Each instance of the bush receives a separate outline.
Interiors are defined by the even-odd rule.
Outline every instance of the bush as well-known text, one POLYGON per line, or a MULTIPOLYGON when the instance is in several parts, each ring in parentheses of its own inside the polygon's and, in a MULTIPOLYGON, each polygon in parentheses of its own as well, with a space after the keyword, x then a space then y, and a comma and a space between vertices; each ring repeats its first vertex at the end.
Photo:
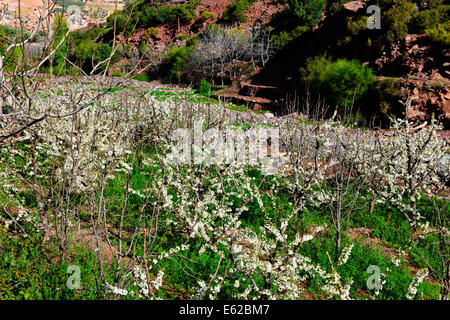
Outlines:
POLYGON ((321 20, 322 12, 325 8, 326 0, 288 0, 289 6, 273 14, 270 24, 270 26, 277 30, 277 34, 276 39, 279 45, 283 46, 288 42, 304 33, 314 27, 321 20))
POLYGON ((206 11, 202 11, 201 14, 201 18, 204 20, 212 20, 216 19, 216 17, 213 13, 206 11))
POLYGON ((270 26, 276 30, 280 30, 287 31, 294 29, 298 24, 297 18, 293 16, 293 14, 289 8, 285 8, 285 9, 278 11, 273 14, 270 22, 270 26))
POLYGON ((119 31, 125 31, 125 35, 129 35, 136 24, 137 25, 142 28, 149 28, 168 23, 177 23, 178 21, 183 24, 187 23, 196 18, 196 11, 195 11, 199 4, 198 0, 190 0, 187 4, 155 7, 147 4, 145 1, 135 3, 135 1, 126 5, 123 11, 118 11, 117 17, 110 15, 107 20, 108 27, 114 27, 114 20, 116 20, 116 24, 119 31), (130 21, 127 21, 129 15, 131 15, 130 21))
POLYGON ((439 25, 434 28, 425 30, 425 34, 434 42, 447 46, 450 45, 450 36, 448 32, 450 28, 450 22, 445 22, 447 23, 441 24, 439 25))
POLYGON ((169 52, 166 57, 166 63, 168 66, 168 73, 164 81, 171 83, 175 81, 180 81, 182 75, 182 71, 185 69, 188 59, 191 55, 195 47, 173 47, 169 52))
POLYGON ((308 31, 308 27, 306 26, 297 26, 296 28, 290 31, 282 31, 278 34, 274 34, 272 37, 275 47, 279 48, 280 49, 287 45, 290 42, 295 39, 299 37, 303 34, 308 31))
MULTIPOLYGON (((5 57, 3 63, 3 70, 6 71, 12 71, 16 68, 19 63, 20 66, 20 59, 23 55, 23 52, 21 47, 16 47, 12 49, 11 49, 5 57)), ((0 48, 0 54, 3 55, 4 51, 0 48)))
MULTIPOLYGON (((100 44, 92 42, 88 39, 82 39, 78 44, 70 43, 69 55, 69 59, 73 59, 73 60, 78 62, 78 64, 84 71, 88 73, 92 71, 93 67, 109 58, 112 52, 112 47, 105 43, 100 43, 100 44)), ((118 59, 117 50, 113 55, 111 59, 111 63, 115 63, 118 59)), ((98 67, 97 71, 103 71, 108 66, 105 62, 98 67)))
POLYGON ((347 29, 349 33, 353 36, 354 36, 358 35, 361 31, 367 30, 367 18, 368 17, 364 16, 359 18, 349 17, 347 19, 347 29))
MULTIPOLYGON (((112 47, 107 44, 103 43, 101 44, 97 44, 94 46, 94 50, 93 57, 94 66, 104 61, 109 58, 112 52, 112 47)), ((106 63, 104 63, 98 67, 102 70, 103 70, 107 67, 106 63)), ((114 63, 117 59, 117 58, 116 54, 114 54, 111 62, 114 63)))
POLYGON ((188 7, 184 6, 163 6, 156 8, 152 7, 146 8, 144 12, 140 14, 140 20, 145 27, 149 27, 163 24, 168 23, 173 23, 179 20, 181 24, 182 23, 187 23, 195 18, 195 11, 188 7))
POLYGON ((146 34, 148 36, 154 39, 156 38, 159 32, 159 29, 155 27, 151 27, 147 29, 146 34))
POLYGON ((387 37, 388 41, 393 42, 399 40, 404 39, 408 33, 408 29, 407 24, 413 13, 415 9, 415 5, 407 0, 399 0, 388 10, 386 12, 383 18, 388 25, 387 37))
MULTIPOLYGON (((103 61, 109 57, 112 51, 112 47, 106 43, 100 43, 102 42, 101 38, 109 31, 98 28, 94 28, 87 31, 81 31, 81 30, 70 32, 66 41, 66 49, 69 60, 75 63, 87 73, 91 72, 94 66, 100 62, 103 61)), ((112 63, 116 62, 119 56, 119 52, 124 52, 124 50, 121 46, 114 54, 112 58, 112 63)), ((107 66, 104 63, 98 71, 104 70, 107 66)))
POLYGON ((209 96, 211 90, 211 86, 209 82, 207 80, 203 79, 201 79, 199 85, 197 89, 199 93, 200 94, 204 96, 209 96))
POLYGON ((426 29, 432 28, 434 26, 438 23, 439 19, 439 12, 436 10, 426 10, 424 11, 418 12, 417 14, 413 16, 410 23, 412 32, 421 33, 426 29))
POLYGON ((411 31, 418 33, 424 33, 426 29, 431 29, 436 27, 440 23, 444 22, 448 20, 448 14, 450 6, 441 6, 437 8, 429 10, 426 10, 419 12, 413 16, 410 23, 411 31))
POLYGON ((121 71, 117 70, 115 72, 114 70, 111 74, 112 77, 123 77, 123 73, 121 71))
POLYGON ((129 13, 125 12, 126 11, 119 10, 116 15, 112 14, 107 17, 107 23, 108 27, 112 28, 115 26, 118 32, 124 32, 125 37, 130 35, 133 28, 133 26, 129 21, 127 24, 127 18, 129 13))
POLYGON ((159 32, 159 29, 155 27, 150 27, 144 31, 144 33, 142 36, 142 40, 141 44, 150 42, 150 40, 156 40, 159 32))
MULTIPOLYGON (((12 39, 20 39, 22 38, 20 29, 15 27, 7 26, 0 25, 0 55, 4 56, 3 67, 5 71, 12 71, 16 66, 16 62, 20 61, 20 57, 22 57, 22 47, 16 47, 12 49, 5 55, 5 49, 12 43, 12 39)), ((23 36, 25 40, 28 36, 29 38, 29 33, 25 31, 23 36)))
POLYGON ((228 5, 225 10, 222 16, 222 18, 223 22, 233 24, 231 23, 240 22, 245 22, 247 21, 247 17, 245 15, 250 8, 256 0, 235 0, 235 1, 228 5))
POLYGON ((335 63, 323 56, 308 60, 306 68, 303 71, 304 79, 310 82, 314 88, 338 106, 347 107, 351 105, 353 101, 356 101, 362 97, 374 79, 374 76, 371 69, 362 65, 356 60, 351 61, 343 59, 338 59, 335 63))
MULTIPOLYGON (((21 32, 22 32, 20 28, 7 25, 0 25, 0 36, 2 39, 13 38, 20 38, 22 37, 21 32)), ((28 38, 30 35, 30 33, 28 31, 24 30, 24 34, 23 35, 24 39, 28 38)))
POLYGON ((326 0, 289 0, 289 6, 290 10, 294 15, 297 19, 300 25, 306 25, 310 27, 315 27, 321 19, 323 10, 325 9, 326 0))

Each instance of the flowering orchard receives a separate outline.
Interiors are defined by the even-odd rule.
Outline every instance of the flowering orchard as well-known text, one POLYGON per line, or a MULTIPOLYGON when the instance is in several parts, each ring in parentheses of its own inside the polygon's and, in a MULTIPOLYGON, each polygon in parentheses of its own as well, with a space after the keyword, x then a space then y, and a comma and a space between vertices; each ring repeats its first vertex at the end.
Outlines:
POLYGON ((75 84, 69 94, 50 90, 37 95, 31 114, 54 114, 13 135, 8 134, 23 125, 22 119, 13 115, 0 118, 0 178, 0 241, 5 249, 2 270, 7 266, 21 271, 9 276, 0 271, 0 295, 9 298, 148 299, 308 299, 446 299, 449 293, 448 196, 448 144, 435 134, 440 128, 436 122, 414 125, 405 120, 392 119, 392 130, 383 135, 343 126, 332 118, 306 123, 286 118, 279 120, 276 126, 262 123, 221 107, 196 104, 187 99, 156 99, 143 89, 133 95, 116 92, 100 96, 94 91, 85 91, 84 102, 97 95, 88 106, 74 112, 71 97, 79 88, 75 84), (52 276, 31 279, 22 274, 19 248, 29 252, 30 268, 52 276), (66 265, 79 265, 81 279, 78 288, 66 288, 66 265), (189 161, 172 161, 181 136, 192 142, 194 147, 182 151, 189 161), (266 171, 254 154, 262 154, 273 170, 266 171), (225 146, 234 133, 238 142, 219 149, 213 140, 225 146), (262 133, 254 144, 254 132, 271 132, 270 137, 262 133), (237 158, 256 161, 216 161, 237 158), (369 272, 374 265, 379 274, 369 272))

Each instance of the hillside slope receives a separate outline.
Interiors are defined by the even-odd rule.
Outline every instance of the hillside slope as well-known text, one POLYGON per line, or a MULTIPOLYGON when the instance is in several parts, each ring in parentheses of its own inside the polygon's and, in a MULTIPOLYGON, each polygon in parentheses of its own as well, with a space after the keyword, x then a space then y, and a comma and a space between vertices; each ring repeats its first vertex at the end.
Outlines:
POLYGON ((93 24, 73 35, 70 51, 71 56, 81 68, 92 69, 91 52, 97 62, 108 56, 113 44, 120 45, 109 74, 118 76, 132 72, 136 64, 152 66, 155 61, 159 64, 137 77, 197 87, 202 78, 213 84, 213 90, 222 89, 215 97, 229 99, 256 109, 270 109, 275 112, 284 113, 293 95, 305 96, 311 92, 315 99, 325 98, 332 108, 338 107, 333 95, 315 88, 305 75, 311 60, 325 56, 329 64, 339 60, 356 60, 362 71, 369 68, 376 78, 363 85, 369 89, 355 100, 355 109, 367 118, 375 117, 377 122, 386 122, 391 114, 398 116, 406 115, 413 119, 428 120, 434 113, 448 128, 450 116, 449 63, 450 54, 448 29, 450 24, 450 6, 448 0, 434 0, 426 2, 421 0, 366 0, 362 1, 292 0, 139 0, 130 2, 101 24, 93 24), (224 48, 219 41, 208 48, 212 67, 206 71, 191 61, 206 58, 205 48, 198 49, 208 28, 216 29, 210 34, 214 39, 220 33, 234 41, 234 46, 240 46, 239 41, 247 41, 255 30, 265 30, 258 36, 244 46, 254 49, 261 45, 267 47, 266 57, 255 62, 254 52, 226 53, 237 48, 224 48), (372 4, 380 4, 381 29, 368 29, 367 24, 369 16, 365 11, 372 4), (406 110, 399 100, 405 101, 413 97, 412 108, 406 110))

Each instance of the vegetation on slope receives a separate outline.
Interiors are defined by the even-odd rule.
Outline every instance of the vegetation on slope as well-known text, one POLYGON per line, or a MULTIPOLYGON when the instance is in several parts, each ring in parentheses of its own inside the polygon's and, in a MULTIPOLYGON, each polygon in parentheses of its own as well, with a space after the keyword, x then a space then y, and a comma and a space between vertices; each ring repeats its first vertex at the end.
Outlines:
MULTIPOLYGON (((441 160, 443 143, 435 135, 436 125, 413 127, 406 121, 396 121, 396 135, 377 141, 378 151, 369 142, 373 135, 349 130, 336 122, 328 120, 314 124, 283 122, 283 143, 294 156, 286 159, 286 169, 269 175, 263 173, 258 165, 225 165, 218 163, 187 164, 172 162, 172 130, 188 127, 196 119, 209 119, 205 109, 186 100, 157 101, 147 95, 116 91, 74 117, 49 120, 38 125, 33 133, 12 140, 0 148, 0 199, 4 205, 0 209, 0 268, 0 297, 10 299, 232 299, 296 299, 309 298, 350 299, 439 299, 448 296, 447 277, 449 200, 437 198, 429 188, 439 184, 435 174, 441 160), (380 273, 376 286, 370 280, 375 266, 380 273), (80 282, 72 281, 73 270, 79 270, 80 282), (418 165, 411 169, 407 159, 412 159, 418 165), (403 183, 410 178, 418 183, 413 185, 403 183), (316 170, 312 156, 320 163, 316 170)), ((250 132, 258 123, 242 122, 237 127, 223 118, 221 127, 250 132)), ((47 92, 44 102, 64 107, 65 94, 47 92)))

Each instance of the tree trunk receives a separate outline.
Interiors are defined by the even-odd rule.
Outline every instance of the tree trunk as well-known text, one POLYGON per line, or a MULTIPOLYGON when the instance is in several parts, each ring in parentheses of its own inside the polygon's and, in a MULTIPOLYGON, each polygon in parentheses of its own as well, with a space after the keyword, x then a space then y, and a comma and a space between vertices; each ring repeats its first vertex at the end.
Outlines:
POLYGON ((446 280, 445 278, 444 292, 446 295, 450 294, 450 260, 447 261, 446 280))
POLYGON ((375 205, 376 197, 375 193, 373 191, 372 196, 370 202, 369 213, 372 214, 373 214, 375 205))
POLYGON ((5 78, 4 77, 3 62, 3 56, 0 55, 0 87, 4 82, 5 78))
POLYGON ((341 245, 341 226, 340 213, 337 217, 336 226, 336 233, 337 231, 336 238, 336 253, 337 253, 341 245))

